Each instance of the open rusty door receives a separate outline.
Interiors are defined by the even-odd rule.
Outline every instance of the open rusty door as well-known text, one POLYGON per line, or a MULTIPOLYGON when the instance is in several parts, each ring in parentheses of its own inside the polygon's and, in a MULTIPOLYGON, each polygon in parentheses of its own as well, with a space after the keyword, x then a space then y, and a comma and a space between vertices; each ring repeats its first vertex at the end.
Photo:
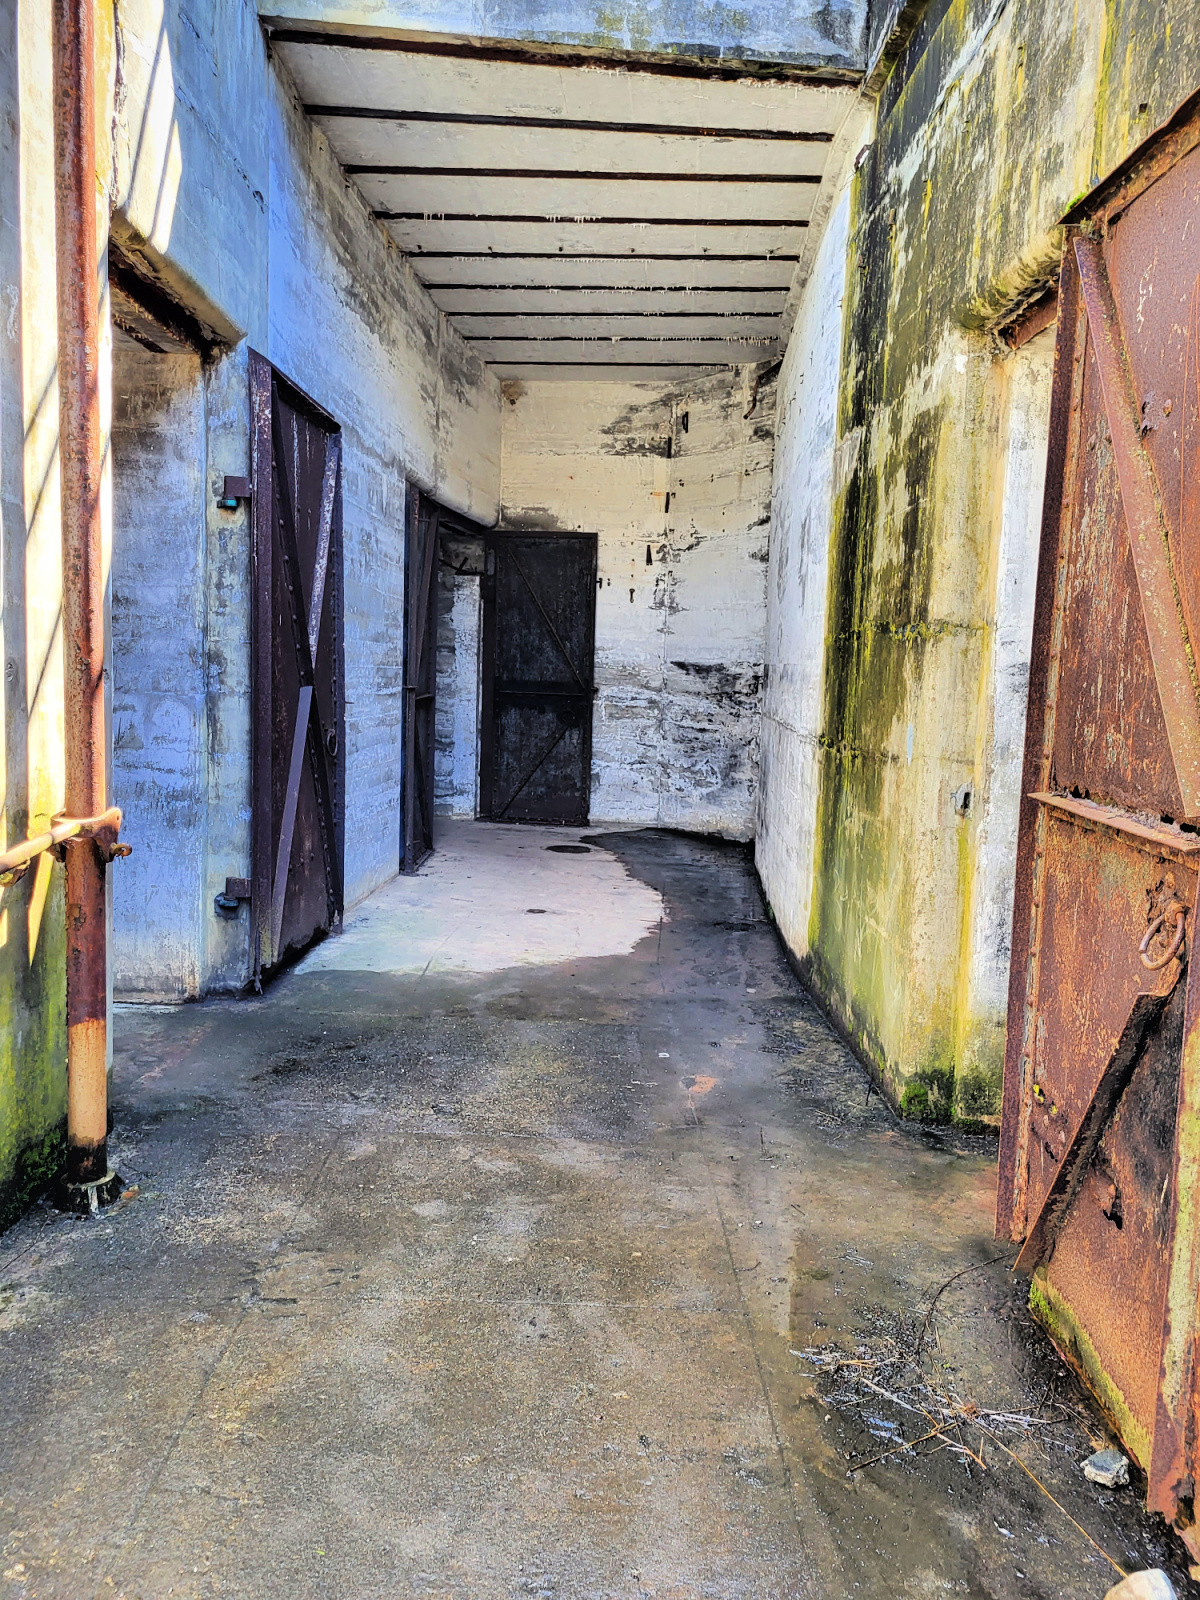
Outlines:
POLYGON ((1200 640, 1200 194, 1200 120, 1190 106, 1067 219, 1028 717, 1013 937, 997 1232, 1022 1244, 1018 1266, 1033 1273, 1032 1305, 1100 1401, 1149 1478, 1149 1502, 1194 1540, 1197 1291, 1200 1286, 1200 963, 1189 962, 1200 861, 1200 709, 1194 641, 1200 640))
POLYGON ((255 982, 338 924, 342 913, 343 699, 341 619, 341 434, 332 418, 255 353, 251 353, 253 488, 252 878, 251 883, 252 968, 255 982))
POLYGON ((405 622, 403 651, 405 667, 402 784, 401 871, 411 875, 433 849, 436 655, 436 577, 440 539, 440 509, 436 501, 410 484, 408 488, 406 557, 405 622))

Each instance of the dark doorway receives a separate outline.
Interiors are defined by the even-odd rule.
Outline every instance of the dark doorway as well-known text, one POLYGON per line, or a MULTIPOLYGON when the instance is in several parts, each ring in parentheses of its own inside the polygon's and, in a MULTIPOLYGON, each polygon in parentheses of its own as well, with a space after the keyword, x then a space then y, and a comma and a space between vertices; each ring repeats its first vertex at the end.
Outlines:
POLYGON ((597 540, 594 534, 499 533, 489 536, 483 588, 484 613, 480 791, 480 813, 494 821, 582 825, 588 821, 590 796, 597 540))
POLYGON ((436 592, 434 576, 438 561, 441 509, 435 501, 409 484, 406 553, 404 655, 404 725, 403 732, 401 872, 412 874, 433 848, 436 651, 436 592))
POLYGON ((256 981, 338 924, 343 909, 343 698, 341 563, 341 437, 337 422, 256 354, 251 352, 253 484, 253 592, 252 969, 256 981))

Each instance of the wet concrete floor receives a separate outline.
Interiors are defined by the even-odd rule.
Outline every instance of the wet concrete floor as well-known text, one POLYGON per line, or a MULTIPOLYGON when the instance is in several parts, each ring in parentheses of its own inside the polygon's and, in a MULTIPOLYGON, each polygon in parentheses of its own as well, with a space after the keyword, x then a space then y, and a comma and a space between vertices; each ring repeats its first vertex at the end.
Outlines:
POLYGON ((1 1595, 35 1597, 562 1597, 1102 1596, 1116 1575, 1107 1557, 1128 1569, 1167 1561, 1183 1593, 1182 1550, 1138 1508, 1138 1490, 1101 1491, 1078 1468, 1105 1433, 1023 1309, 1023 1294, 991 1236, 995 1147, 897 1122, 788 971, 743 848, 652 831, 590 836, 587 852, 561 852, 578 833, 459 826, 419 877, 381 890, 329 942, 257 999, 118 1013, 114 1146, 132 1195, 97 1221, 74 1223, 41 1205, 0 1240, 1 1595))

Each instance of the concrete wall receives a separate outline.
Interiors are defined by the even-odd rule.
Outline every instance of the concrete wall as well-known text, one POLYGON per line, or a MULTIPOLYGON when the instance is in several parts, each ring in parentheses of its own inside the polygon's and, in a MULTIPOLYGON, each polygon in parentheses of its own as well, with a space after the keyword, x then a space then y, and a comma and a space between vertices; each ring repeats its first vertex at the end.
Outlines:
POLYGON ((591 815, 593 820, 661 825, 746 839, 753 833, 764 646, 765 582, 774 422, 774 378, 763 381, 753 413, 747 420, 756 368, 741 368, 681 385, 553 382, 505 385, 502 518, 506 525, 595 531, 600 539, 591 815))
POLYGON ((807 955, 817 803, 828 584, 828 556, 837 455, 837 410, 842 344, 842 318, 850 208, 848 183, 832 214, 815 257, 779 378, 767 594, 765 681, 761 739, 762 774, 757 813, 755 860, 763 887, 783 937, 797 956, 807 955))
POLYGON ((178 998, 199 993, 203 977, 205 908, 202 902, 207 834, 205 769, 207 745, 206 660, 205 394, 199 355, 153 353, 118 335, 114 351, 113 392, 114 535, 112 589, 113 693, 113 781, 123 809, 125 836, 136 844, 133 855, 111 874, 113 902, 113 963, 119 990, 126 996, 178 998))
MULTIPOLYGON (((899 1101, 914 1115, 989 1119, 999 1106, 1013 798, 1044 430, 1046 356, 1007 352, 987 331, 1055 275, 1062 245, 1056 223, 1070 203, 1111 170, 1200 83, 1200 40, 1185 0, 1121 0, 1056 9, 1027 0, 933 0, 882 89, 876 135, 854 181, 832 501, 810 905, 805 931, 802 890, 786 886, 781 843, 762 858, 790 909, 789 933, 816 987, 899 1101), (966 816, 953 803, 964 787, 974 796, 966 816)), ((808 842, 792 837, 797 860, 808 842)))

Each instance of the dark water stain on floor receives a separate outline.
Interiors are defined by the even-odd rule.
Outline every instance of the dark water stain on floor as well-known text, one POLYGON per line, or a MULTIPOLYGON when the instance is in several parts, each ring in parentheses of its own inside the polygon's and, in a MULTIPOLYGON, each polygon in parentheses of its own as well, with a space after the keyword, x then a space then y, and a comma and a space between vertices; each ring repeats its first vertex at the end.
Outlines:
POLYGON ((874 1596, 1101 1597, 1115 1573, 982 1427, 988 1426, 1123 1567, 1169 1562, 1182 1593, 1181 1551, 1138 1507, 1137 1490, 1099 1491, 1078 1468, 1103 1431, 1035 1326, 991 1236, 994 1147, 926 1134, 897 1122, 790 975, 764 911, 745 848, 654 831, 586 837, 664 895, 668 915, 631 955, 439 978, 297 969, 261 998, 119 1017, 115 1149, 137 1196, 90 1225, 38 1209, 3 1238, 0 1254, 0 1390, 3 1401, 4 1596, 296 1596, 829 1597, 874 1596))

